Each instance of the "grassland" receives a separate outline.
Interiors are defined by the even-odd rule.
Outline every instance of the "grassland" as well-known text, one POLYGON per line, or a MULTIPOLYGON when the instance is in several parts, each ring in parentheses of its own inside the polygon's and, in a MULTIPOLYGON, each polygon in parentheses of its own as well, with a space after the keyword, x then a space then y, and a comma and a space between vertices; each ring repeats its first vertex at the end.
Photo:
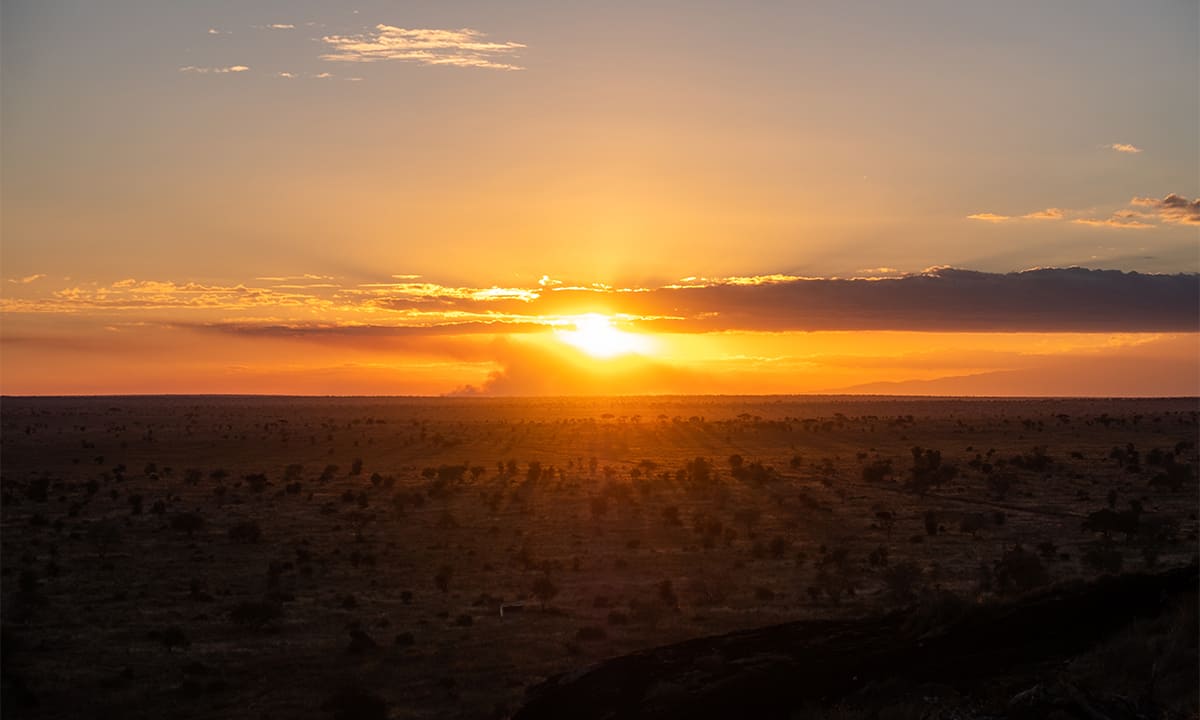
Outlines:
POLYGON ((401 399, 369 398, 114 397, 110 398, 5 398, 1 404, 4 717, 326 717, 335 712, 337 689, 355 685, 383 701, 391 717, 506 717, 520 704, 527 685, 600 659, 683 639, 792 620, 867 616, 947 593, 970 604, 1019 594, 1056 581, 1187 564, 1197 555, 1197 400, 822 398, 401 399))

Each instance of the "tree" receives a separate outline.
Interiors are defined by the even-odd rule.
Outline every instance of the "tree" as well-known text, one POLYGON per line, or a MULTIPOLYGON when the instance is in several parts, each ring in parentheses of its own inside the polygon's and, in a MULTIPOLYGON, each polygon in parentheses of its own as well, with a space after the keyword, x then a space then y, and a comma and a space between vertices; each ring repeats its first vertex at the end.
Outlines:
POLYGON ((172 529, 188 533, 189 538, 193 536, 195 532, 203 528, 205 523, 204 518, 195 513, 189 512, 181 512, 172 516, 170 523, 172 529))
POLYGON ((1047 584, 1049 580, 1049 576, 1038 555, 1024 549, 1018 544, 1005 551, 1000 560, 994 564, 993 574, 997 592, 1003 594, 1012 591, 1019 593, 1047 584))
POLYGON ((926 535, 933 536, 937 535, 939 529, 937 515, 934 511, 930 510, 924 513, 923 519, 926 535))
POLYGON ((110 549, 121 542, 121 534, 119 528, 111 522, 101 521, 92 524, 88 529, 87 536, 89 541, 95 548, 100 558, 105 559, 110 549))
POLYGON ((532 587, 532 593, 539 601, 543 610, 545 609, 547 603, 557 595, 559 590, 546 573, 535 580, 532 587))
POLYGON ((747 536, 751 535, 753 526, 758 522, 761 516, 761 511, 756 508, 741 508, 735 512, 734 516, 736 521, 746 526, 747 536))
POLYGON ((448 585, 453 573, 452 567, 446 565, 442 565, 434 576, 435 587, 444 594, 448 592, 448 585))

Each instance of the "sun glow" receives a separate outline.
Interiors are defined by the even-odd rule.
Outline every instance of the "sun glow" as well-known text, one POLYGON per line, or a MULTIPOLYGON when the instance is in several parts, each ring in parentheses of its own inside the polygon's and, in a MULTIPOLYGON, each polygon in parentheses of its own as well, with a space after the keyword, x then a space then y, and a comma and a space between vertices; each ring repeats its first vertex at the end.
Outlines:
POLYGON ((598 314, 586 314, 572 318, 569 324, 574 325, 574 330, 555 329, 556 337, 563 342, 573 346, 596 358, 611 358, 619 355, 647 353, 651 348, 648 338, 615 328, 611 318, 598 314))

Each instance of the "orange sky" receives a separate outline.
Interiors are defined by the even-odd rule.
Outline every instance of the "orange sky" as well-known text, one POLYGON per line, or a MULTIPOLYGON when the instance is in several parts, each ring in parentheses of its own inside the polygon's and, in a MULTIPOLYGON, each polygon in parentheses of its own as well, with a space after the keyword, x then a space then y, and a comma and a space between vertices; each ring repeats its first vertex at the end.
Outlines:
POLYGON ((16 0, 0 8, 0 394, 132 393, 501 394, 870 392, 1031 395, 1197 395, 1200 386, 1200 6, 1170 0, 979 3, 674 3, 447 2, 400 5, 383 0, 336 6, 314 0, 168 4, 146 0, 111 4, 16 0))
POLYGON ((529 287, 456 288, 405 276, 388 283, 345 284, 326 276, 259 278, 250 283, 225 286, 130 280, 56 288, 49 278, 29 279, 1 300, 5 314, 2 382, 8 394, 215 393, 344 394, 611 394, 872 392, 877 393, 1033 395, 1193 395, 1199 392, 1196 276, 1161 276, 1075 270, 994 275, 934 269, 920 275, 833 280, 780 277, 693 279, 661 287, 577 287, 546 277, 529 287))

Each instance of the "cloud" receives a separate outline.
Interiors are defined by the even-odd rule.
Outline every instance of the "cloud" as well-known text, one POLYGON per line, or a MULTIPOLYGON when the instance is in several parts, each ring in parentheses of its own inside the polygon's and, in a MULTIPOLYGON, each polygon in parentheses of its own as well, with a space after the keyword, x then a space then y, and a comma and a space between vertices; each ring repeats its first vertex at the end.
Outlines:
POLYGON ((606 297, 607 304, 614 309, 678 318, 643 322, 641 326, 670 331, 729 331, 905 330, 943 332, 1133 332, 1166 331, 1193 332, 1200 330, 1200 274, 1156 275, 1076 268, 1049 268, 1002 274, 939 267, 921 274, 871 279, 802 279, 784 283, 754 286, 716 285, 669 290, 660 289, 646 295, 618 296, 629 303, 625 308, 606 297))
POLYGON ((255 277, 255 280, 277 282, 308 281, 328 281, 336 279, 333 276, 309 273, 300 275, 268 276, 255 277))
POLYGON ((1107 217, 1089 217, 1080 212, 1051 207, 1015 217, 987 212, 968 215, 968 219, 993 223, 1002 223, 1021 220, 1046 220, 1051 221, 1064 220, 1073 215, 1077 216, 1069 221, 1075 224, 1103 228, 1140 230, 1157 227, 1156 223, 1183 225, 1200 225, 1200 199, 1192 200, 1174 193, 1170 193, 1162 198, 1135 197, 1130 200, 1128 208, 1116 211, 1107 217), (1134 208, 1149 208, 1144 210, 1134 208))
POLYGON ((659 287, 459 287, 414 280, 346 285, 325 276, 270 276, 271 287, 127 279, 106 285, 85 285, 43 291, 39 297, 0 297, 0 309, 10 313, 103 313, 137 317, 139 313, 182 320, 179 313, 192 313, 190 321, 224 322, 310 336, 333 332, 440 334, 551 330, 584 313, 600 313, 618 318, 630 330, 687 333, 754 331, 897 330, 936 332, 1195 332, 1200 330, 1200 274, 1157 275, 1077 268, 1043 268, 1003 274, 939 267, 914 274, 852 278, 809 278, 780 274, 690 280, 659 287), (347 327, 375 328, 347 331, 347 327))
POLYGON ((1168 223, 1193 225, 1200 224, 1200 198, 1192 200, 1174 193, 1170 193, 1161 199, 1142 197, 1134 197, 1131 201, 1131 205, 1150 208, 1157 213, 1160 220, 1168 223))
POLYGON ((1072 223, 1094 227, 1141 230, 1156 227, 1152 224, 1144 222, 1135 214, 1131 214, 1126 211, 1121 211, 1107 218, 1079 218, 1072 220, 1072 223))
POLYGON ((1065 211, 1059 208, 1052 207, 1033 212, 1020 216, 1024 219, 1047 220, 1059 220, 1065 218, 1065 211))
POLYGON ((283 71, 277 73, 278 77, 289 79, 293 79, 298 76, 294 73, 283 71))
POLYGON ((485 40, 486 35, 479 31, 467 28, 457 30, 410 28, 403 28, 380 24, 371 32, 359 35, 330 35, 322 38, 329 51, 320 57, 325 60, 347 62, 370 62, 391 60, 431 65, 442 65, 507 70, 520 70, 524 68, 505 61, 526 45, 515 42, 494 42, 485 40))
POLYGON ((1107 148, 1122 153, 1132 154, 1141 153, 1142 149, 1130 144, 1116 143, 1104 146, 1107 148))
POLYGON ((39 273, 19 278, 12 278, 7 281, 11 283, 24 284, 29 284, 46 277, 44 273, 39 273))
POLYGON ((319 72, 310 76, 316 79, 325 79, 332 78, 333 74, 329 72, 319 72))
POLYGON ((215 28, 210 28, 207 30, 207 34, 211 35, 215 35, 230 34, 226 31, 222 31, 215 28))
POLYGON ((233 73, 240 73, 251 69, 247 66, 241 65, 234 65, 225 67, 208 67, 188 66, 180 67, 178 71, 202 74, 214 73, 216 74, 233 73))
POLYGON ((272 29, 276 30, 285 29, 294 29, 296 26, 293 24, 276 23, 266 26, 266 29, 272 29))

